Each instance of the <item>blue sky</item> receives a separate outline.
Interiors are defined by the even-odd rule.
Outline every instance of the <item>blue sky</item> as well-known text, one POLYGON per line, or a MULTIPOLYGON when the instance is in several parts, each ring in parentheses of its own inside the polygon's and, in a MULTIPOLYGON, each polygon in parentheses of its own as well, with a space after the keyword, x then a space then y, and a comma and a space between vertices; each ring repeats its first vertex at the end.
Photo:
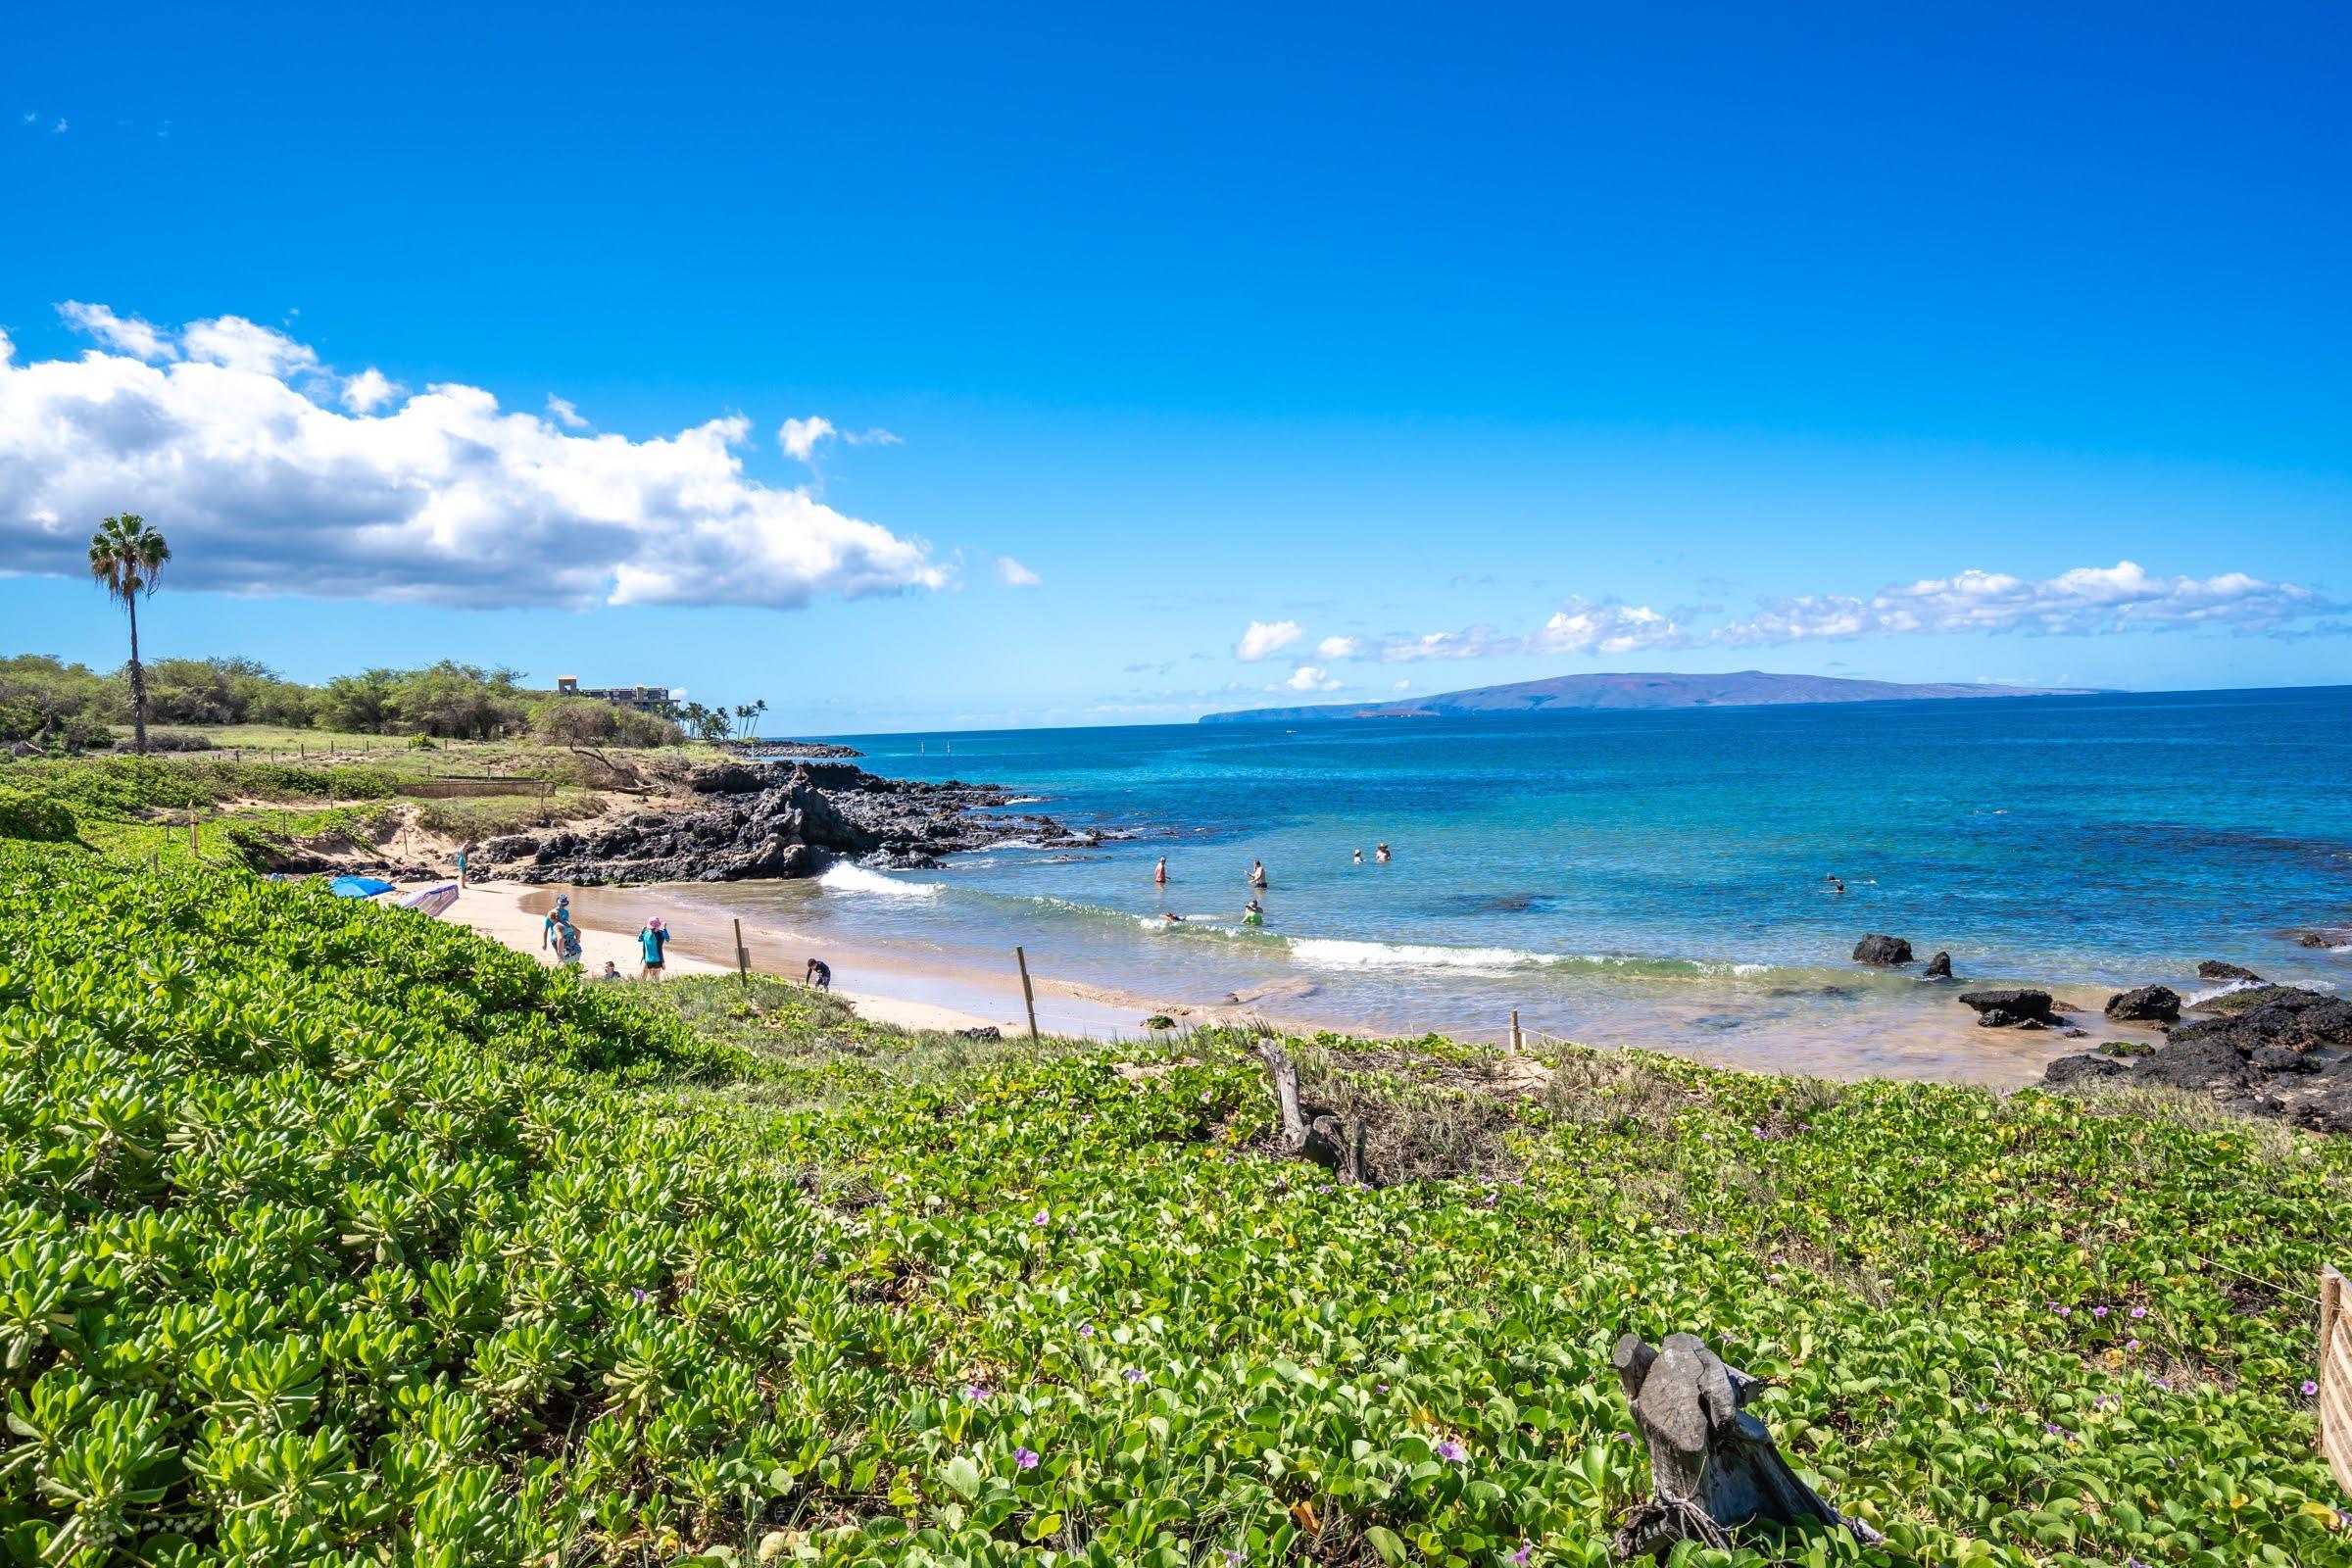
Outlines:
POLYGON ((515 15, 413 4, 374 22, 285 10, 13 8, 0 23, 0 608, 12 649, 119 662, 121 617, 71 572, 97 514, 141 510, 181 553, 143 625, 154 653, 245 653, 303 678, 443 656, 771 703, 771 727, 825 730, 1184 719, 1213 708, 1428 691, 1596 668, 1765 669, 2166 688, 2352 680, 2352 193, 2343 8, 707 8, 659 27, 637 7, 515 15))

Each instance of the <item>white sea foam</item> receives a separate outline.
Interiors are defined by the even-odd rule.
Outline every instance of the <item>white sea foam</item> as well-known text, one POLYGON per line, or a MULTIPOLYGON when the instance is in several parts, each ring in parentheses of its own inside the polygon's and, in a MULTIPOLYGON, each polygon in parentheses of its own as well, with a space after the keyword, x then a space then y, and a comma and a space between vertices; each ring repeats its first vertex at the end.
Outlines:
POLYGON ((1302 962, 1318 966, 1355 968, 1404 967, 1501 970, 1563 961, 1555 956, 1505 948, 1474 948, 1412 944, 1395 944, 1338 939, 1293 939, 1288 943, 1291 956, 1302 962))
POLYGON ((824 870, 817 879, 820 885, 833 892, 867 894, 894 897, 933 897, 943 890, 944 884, 909 881, 858 866, 847 860, 838 860, 824 870))
POLYGON ((2182 999, 2184 1006, 2193 1006, 2227 995, 2245 990, 2265 988, 2274 982, 2260 980, 2228 980, 2210 987, 2190 991, 2182 999))

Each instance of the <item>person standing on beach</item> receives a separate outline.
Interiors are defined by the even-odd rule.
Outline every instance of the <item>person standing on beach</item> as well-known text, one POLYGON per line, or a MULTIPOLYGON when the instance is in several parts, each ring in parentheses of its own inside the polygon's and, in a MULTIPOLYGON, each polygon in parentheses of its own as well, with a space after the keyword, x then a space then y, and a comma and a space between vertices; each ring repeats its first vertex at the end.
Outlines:
POLYGON ((1253 860, 1249 879, 1250 886, 1256 889, 1264 889, 1268 884, 1268 877, 1261 860, 1253 860))
POLYGON ((649 919, 638 935, 642 956, 641 979, 658 980, 663 976, 665 947, 671 936, 661 916, 654 916, 649 919))
POLYGON ((805 972, 805 983, 822 991, 829 991, 832 977, 829 965, 820 959, 812 957, 808 960, 805 972))
POLYGON ((543 922, 542 941, 543 950, 554 949, 560 954, 562 949, 561 932, 569 925, 568 895, 562 895, 543 922))

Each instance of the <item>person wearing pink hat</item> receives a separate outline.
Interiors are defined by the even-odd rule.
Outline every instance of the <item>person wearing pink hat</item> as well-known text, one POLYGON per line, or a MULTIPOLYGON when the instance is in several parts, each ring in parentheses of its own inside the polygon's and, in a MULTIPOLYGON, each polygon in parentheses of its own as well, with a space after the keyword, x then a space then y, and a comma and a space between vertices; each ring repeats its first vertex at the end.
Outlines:
POLYGON ((663 975, 665 947, 671 936, 661 916, 654 916, 649 919, 638 935, 642 956, 641 980, 658 980, 663 975))

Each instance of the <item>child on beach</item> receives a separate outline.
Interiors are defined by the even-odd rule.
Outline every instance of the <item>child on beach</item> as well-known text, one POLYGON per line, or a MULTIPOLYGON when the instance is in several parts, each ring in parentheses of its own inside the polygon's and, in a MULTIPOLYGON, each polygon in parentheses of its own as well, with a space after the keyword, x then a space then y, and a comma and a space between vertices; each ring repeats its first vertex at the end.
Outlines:
POLYGON ((832 977, 829 965, 822 960, 811 957, 808 962, 805 972, 805 983, 823 991, 829 991, 832 977))

